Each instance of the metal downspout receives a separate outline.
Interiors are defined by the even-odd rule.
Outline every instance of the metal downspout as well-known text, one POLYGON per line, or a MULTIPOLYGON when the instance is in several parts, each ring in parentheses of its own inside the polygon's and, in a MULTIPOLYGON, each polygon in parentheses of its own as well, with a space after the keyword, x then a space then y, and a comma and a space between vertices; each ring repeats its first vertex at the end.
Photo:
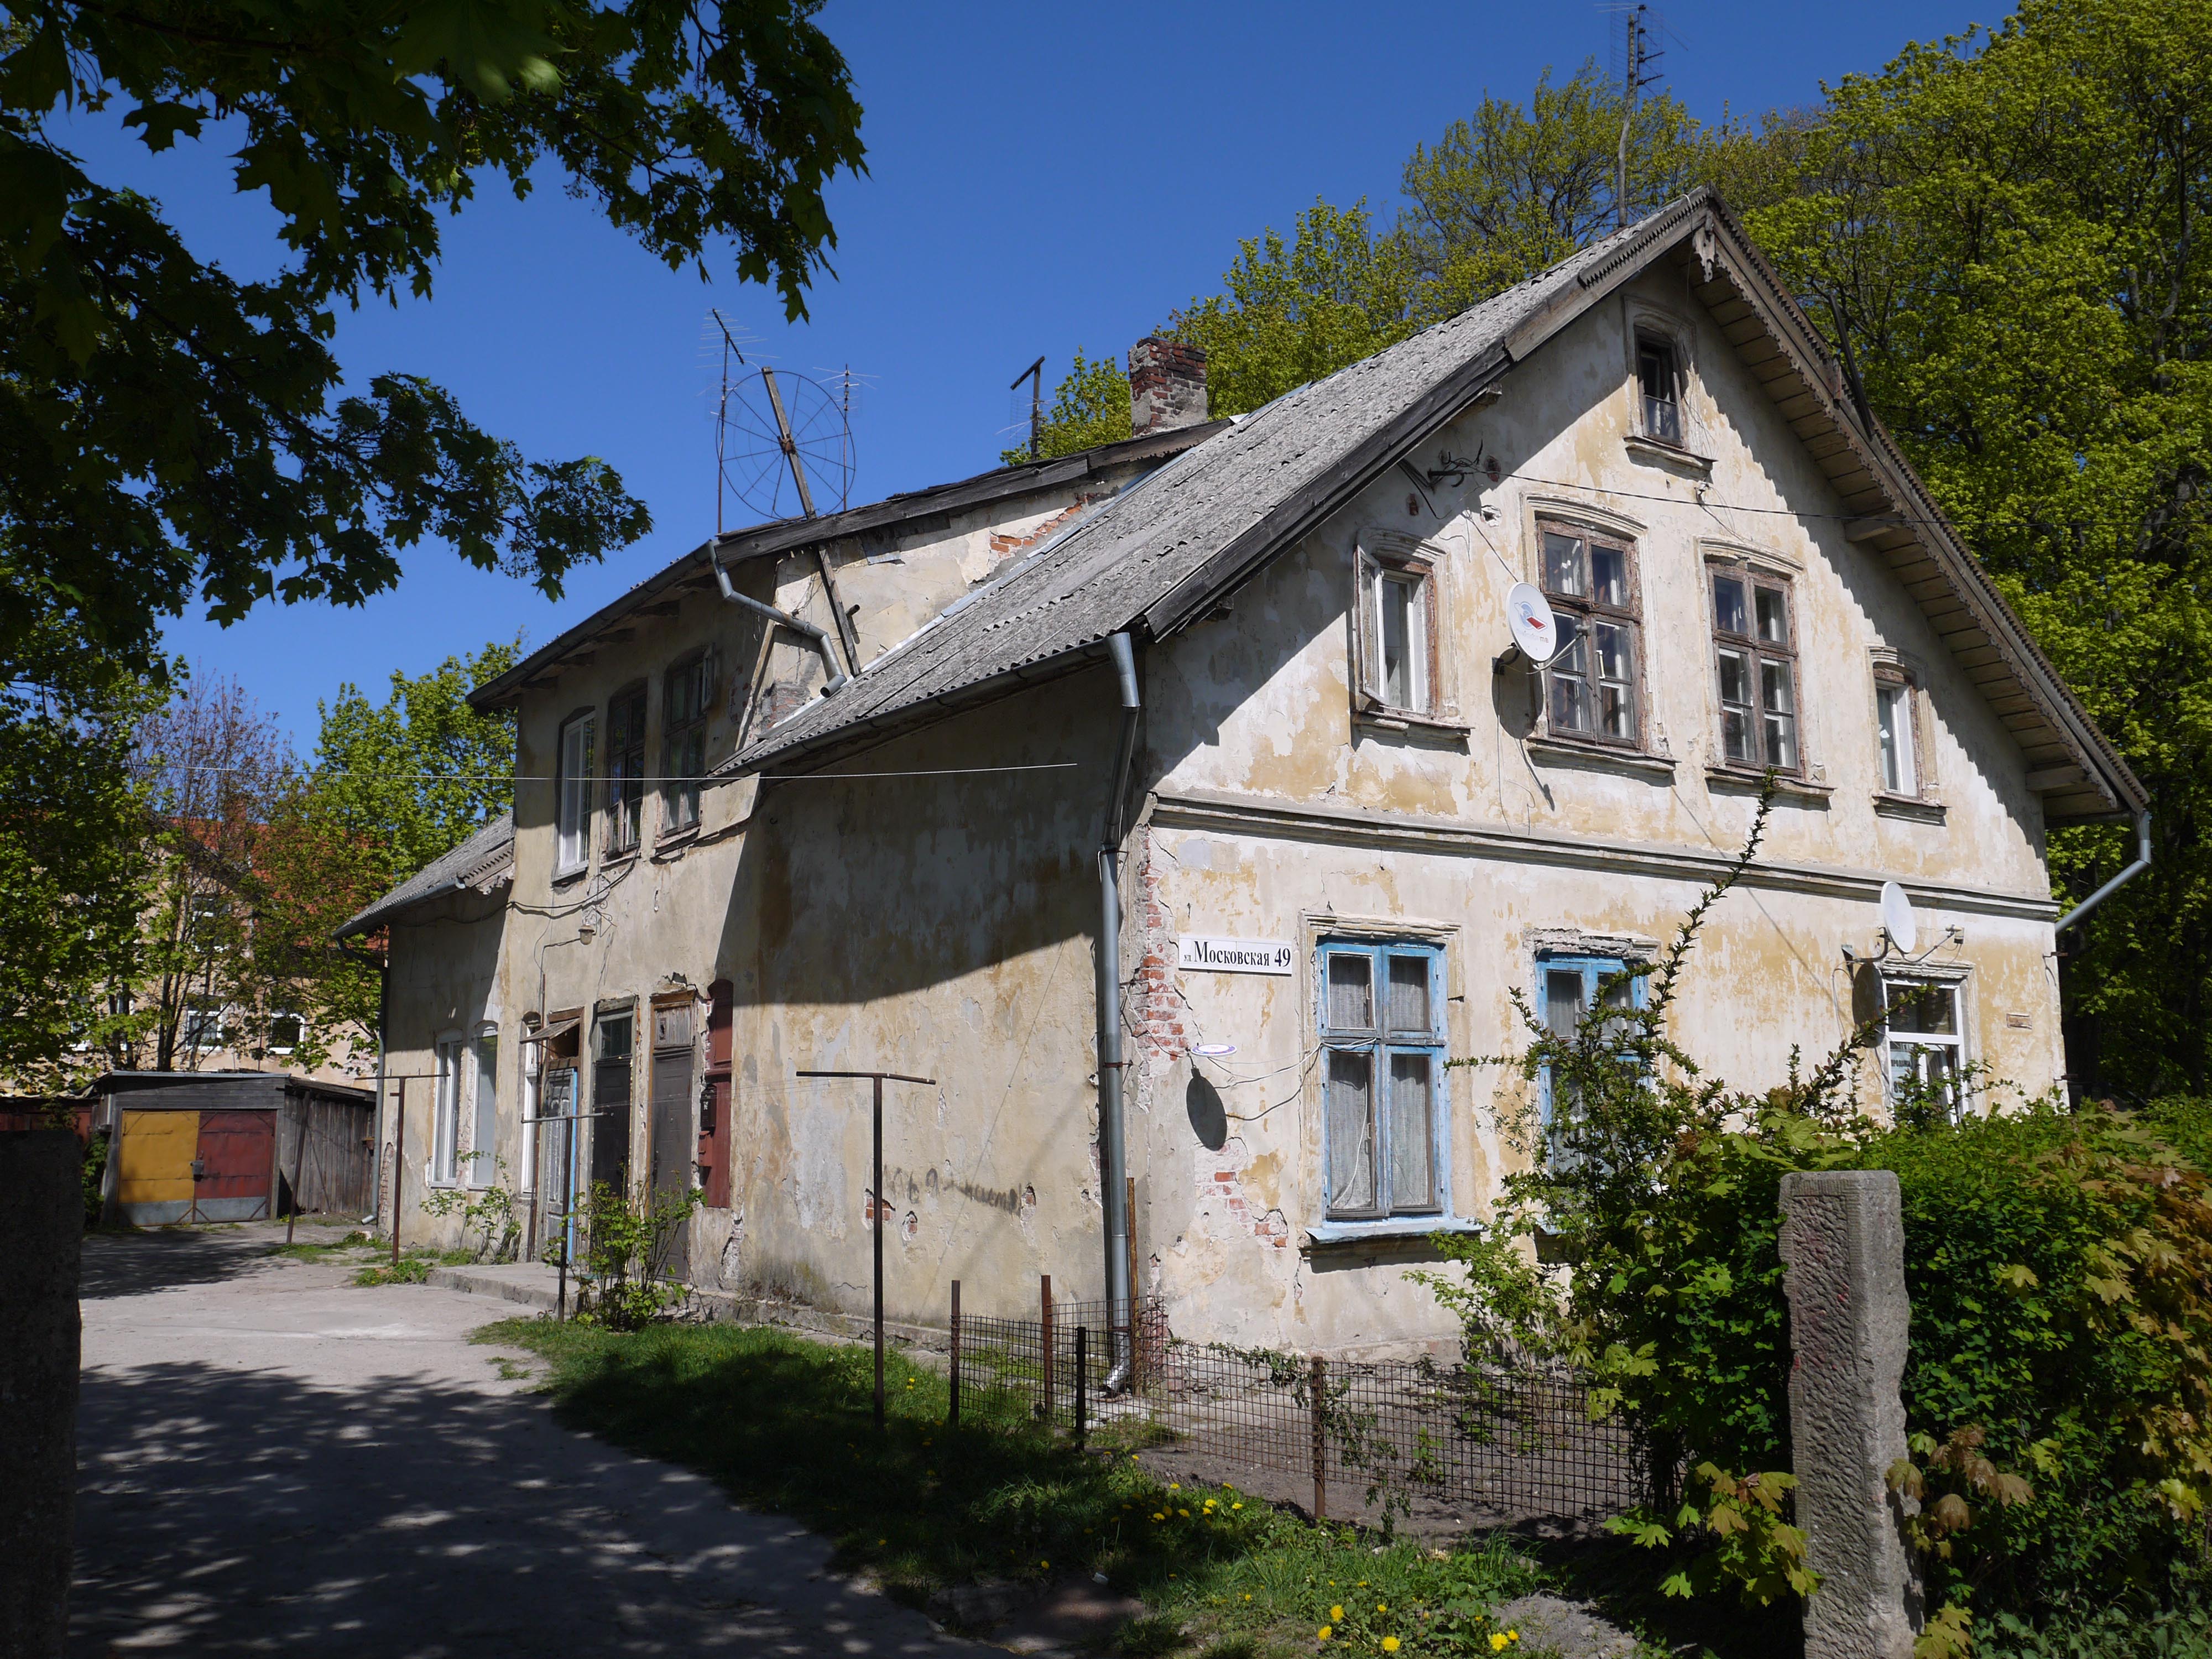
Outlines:
POLYGON ((2104 901, 2150 866, 2152 860, 2150 836, 2150 813, 2147 807, 2136 814, 2137 853, 2136 860, 2057 921, 2054 927, 2054 936, 2079 923, 2104 901))
POLYGON ((1116 673, 1122 721, 1098 854, 1101 906, 1097 965, 1099 1133, 1109 1328, 1114 1306, 1128 1310, 1128 1330, 1115 1334, 1112 1367, 1103 1383, 1105 1393, 1117 1393, 1125 1386, 1130 1370, 1135 1318, 1127 1253, 1131 1224, 1127 1200, 1127 1156, 1122 1110, 1124 1048, 1120 1003, 1121 907, 1118 876, 1127 788, 1133 757, 1141 702, 1129 635, 1121 631, 1105 641, 1116 673))
POLYGON ((707 551, 723 599, 748 609, 811 639, 830 677, 823 688, 823 696, 833 695, 847 684, 848 677, 842 669, 826 631, 791 614, 737 591, 710 544, 707 551))

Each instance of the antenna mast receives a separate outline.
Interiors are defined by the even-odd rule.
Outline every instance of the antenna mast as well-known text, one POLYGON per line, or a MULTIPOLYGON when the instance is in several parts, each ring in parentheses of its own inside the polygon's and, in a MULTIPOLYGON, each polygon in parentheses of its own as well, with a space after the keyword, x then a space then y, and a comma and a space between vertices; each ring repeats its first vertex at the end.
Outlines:
POLYGON ((1032 383, 1032 393, 1030 416, 1030 458, 1033 462, 1041 459, 1042 432, 1041 375, 1045 356, 1041 356, 1010 383, 1009 391, 1016 390, 1025 379, 1032 383))
POLYGON ((1625 40, 1624 85, 1626 105, 1618 153, 1616 177, 1616 228, 1625 228, 1629 221, 1628 160, 1629 140, 1642 89, 1660 78, 1645 71, 1663 52, 1650 44, 1650 29, 1646 21, 1649 5, 1640 3, 1624 9, 1625 40))

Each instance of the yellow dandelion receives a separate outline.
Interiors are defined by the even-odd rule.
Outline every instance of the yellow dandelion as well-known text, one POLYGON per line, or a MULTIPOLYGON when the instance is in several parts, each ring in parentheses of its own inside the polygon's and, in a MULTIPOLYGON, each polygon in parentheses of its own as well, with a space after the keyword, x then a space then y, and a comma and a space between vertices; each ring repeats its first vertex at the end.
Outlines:
POLYGON ((1179 1483, 1171 1482, 1169 1486, 1168 1489, 1171 1491, 1176 1491, 1180 1490, 1179 1483))
POLYGON ((1164 1521, 1165 1517, 1164 1514, 1161 1512, 1155 1512, 1151 1518, 1156 1522, 1164 1521))
POLYGON ((1329 1617, 1332 1623, 1340 1623, 1345 1616, 1341 1606, 1332 1606, 1329 1613, 1329 1617))
POLYGON ((1041 1569, 1049 1568, 1049 1564, 1048 1560, 1040 1559, 1038 1565, 1041 1569))
POLYGON ((1240 1502, 1231 1504, 1231 1508, 1233 1510, 1241 1510, 1244 1505, 1240 1502))
POLYGON ((1317 1641, 1326 1643, 1330 1639, 1333 1627, 1328 1625, 1324 1625, 1317 1631, 1317 1641))
POLYGON ((1386 1604, 1378 1603, 1376 1608, 1377 1613, 1387 1613, 1388 1608, 1386 1604))
POLYGON ((1251 1593, 1245 1593, 1243 1596, 1243 1600, 1248 1602, 1253 1599, 1251 1593))
POLYGON ((1385 1653, 1395 1653, 1398 1651, 1401 1644, 1399 1638, 1394 1636, 1387 1636, 1382 1638, 1381 1645, 1385 1653))
POLYGON ((1490 1644, 1493 1652, 1502 1652, 1509 1644, 1509 1639, 1505 1635, 1499 1633, 1493 1633, 1490 1638, 1490 1644))

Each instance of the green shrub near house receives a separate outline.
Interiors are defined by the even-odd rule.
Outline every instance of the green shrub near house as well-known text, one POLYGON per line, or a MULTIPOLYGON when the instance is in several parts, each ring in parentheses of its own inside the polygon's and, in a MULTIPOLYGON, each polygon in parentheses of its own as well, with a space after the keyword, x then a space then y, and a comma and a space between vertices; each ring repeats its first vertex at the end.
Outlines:
POLYGON ((1921 1499, 1915 1528, 1934 1608, 1958 1608, 1923 1641, 1924 1654, 1955 1650, 1971 1628, 1995 1651, 2001 1615, 2031 1626, 2114 1606, 2171 1607, 2197 1566, 2212 1480, 2212 1103, 2172 1100, 2139 1115, 2014 1100, 1999 1115, 1985 1079, 1961 1090, 1964 1121, 1908 1100, 1890 1126, 1859 1115, 1855 1079, 1880 1030, 1864 1026, 1823 1062, 1758 1094, 1711 1079, 1668 1032, 1668 1015, 1701 918, 1733 884, 1734 872, 1705 897, 1668 951, 1621 976, 1647 981, 1646 1007, 1601 997, 1577 1032, 1556 1036, 1529 1014, 1525 1050, 1474 1064, 1504 1071, 1499 1127, 1528 1157, 1481 1235, 1437 1241, 1458 1270, 1424 1274, 1481 1345, 1504 1339, 1575 1358, 1596 1374, 1601 1406, 1623 1413, 1675 1482, 1615 1528, 1661 1551, 1670 1594, 1727 1592, 1768 1604, 1814 1589, 1790 1510, 1789 1323, 1778 1249, 1780 1180, 1791 1170, 1869 1167, 1895 1171, 1901 1189, 1912 1327, 1903 1390, 1911 1452, 1891 1479, 1921 1499), (1540 1090, 1561 1104, 1550 1125, 1538 1121, 1540 1090))

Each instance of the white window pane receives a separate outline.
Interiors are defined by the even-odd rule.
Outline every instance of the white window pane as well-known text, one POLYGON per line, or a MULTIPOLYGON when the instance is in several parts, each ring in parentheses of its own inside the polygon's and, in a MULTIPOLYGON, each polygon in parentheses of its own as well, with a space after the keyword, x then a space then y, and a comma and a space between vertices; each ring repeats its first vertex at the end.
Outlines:
POLYGON ((1740 578, 1716 574, 1713 580, 1715 631, 1741 636, 1749 634, 1745 586, 1740 578))
POLYGON ((1542 538, 1546 587, 1552 592, 1571 597, 1587 597, 1588 589, 1584 557, 1584 544, 1578 538, 1547 532, 1542 538))
POLYGON ((1589 635, 1578 633, 1555 656, 1548 674, 1551 684, 1551 722, 1553 731, 1585 733, 1592 730, 1591 698, 1588 678, 1590 653, 1589 635))
POLYGON ((1907 794, 1917 793, 1917 762, 1913 750, 1910 687, 1899 684, 1878 687, 1877 706, 1882 784, 1887 791, 1907 794))
POLYGON ((496 1175, 496 1081, 498 1044, 496 1036, 487 1034, 477 1040, 471 1150, 476 1155, 469 1167, 471 1185, 492 1186, 496 1175))
POLYGON ((1334 1212, 1372 1211, 1376 1206, 1376 1172, 1373 1152, 1372 1054, 1332 1049, 1328 1054, 1327 1091, 1327 1121, 1329 1184, 1328 1208, 1334 1212))
POLYGON ((1905 981, 1887 985, 1888 1027, 1893 1033, 1930 1034, 1955 1036, 1958 1031, 1955 988, 1905 981))
POLYGON ((1386 575, 1378 585, 1379 661, 1382 699, 1391 707, 1409 708, 1411 703, 1413 665, 1410 659, 1413 641, 1412 584, 1386 575))
POLYGON ((1759 664, 1762 715, 1767 764, 1784 769, 1796 767, 1794 699, 1790 664, 1764 659, 1759 664))
POLYGON ((1389 1028, 1393 1033, 1428 1035, 1431 1030, 1430 1000, 1430 962, 1426 957, 1392 955, 1389 959, 1388 1004, 1389 1028))
POLYGON ((1594 598, 1600 603, 1625 608, 1628 603, 1627 555, 1624 550, 1592 544, 1589 551, 1594 598))
POLYGON ((1595 647, 1599 729, 1605 736, 1631 740, 1637 735, 1634 691, 1633 636, 1631 629, 1623 625, 1601 622, 1593 626, 1591 637, 1595 647))
POLYGON ((1753 759, 1751 709, 1751 680, 1748 659, 1741 653, 1724 650, 1717 653, 1718 687, 1722 708, 1722 735, 1723 753, 1728 760, 1748 763, 1753 759))
POLYGON ((1389 1203, 1393 1211, 1425 1210, 1435 1207, 1433 1075, 1431 1057, 1426 1054, 1393 1054, 1389 1059, 1389 1203))
POLYGON ((1345 1030, 1373 1030, 1372 963, 1365 954, 1332 952, 1328 957, 1328 1022, 1331 1029, 1345 1030))
POLYGON ((1580 970, 1553 969, 1546 974, 1543 1018, 1548 1030, 1560 1037, 1572 1038, 1584 1012, 1584 979, 1580 970))
POLYGON ((1785 594, 1779 589, 1760 587, 1756 590, 1756 608, 1759 637, 1761 641, 1786 645, 1789 638, 1785 594))

